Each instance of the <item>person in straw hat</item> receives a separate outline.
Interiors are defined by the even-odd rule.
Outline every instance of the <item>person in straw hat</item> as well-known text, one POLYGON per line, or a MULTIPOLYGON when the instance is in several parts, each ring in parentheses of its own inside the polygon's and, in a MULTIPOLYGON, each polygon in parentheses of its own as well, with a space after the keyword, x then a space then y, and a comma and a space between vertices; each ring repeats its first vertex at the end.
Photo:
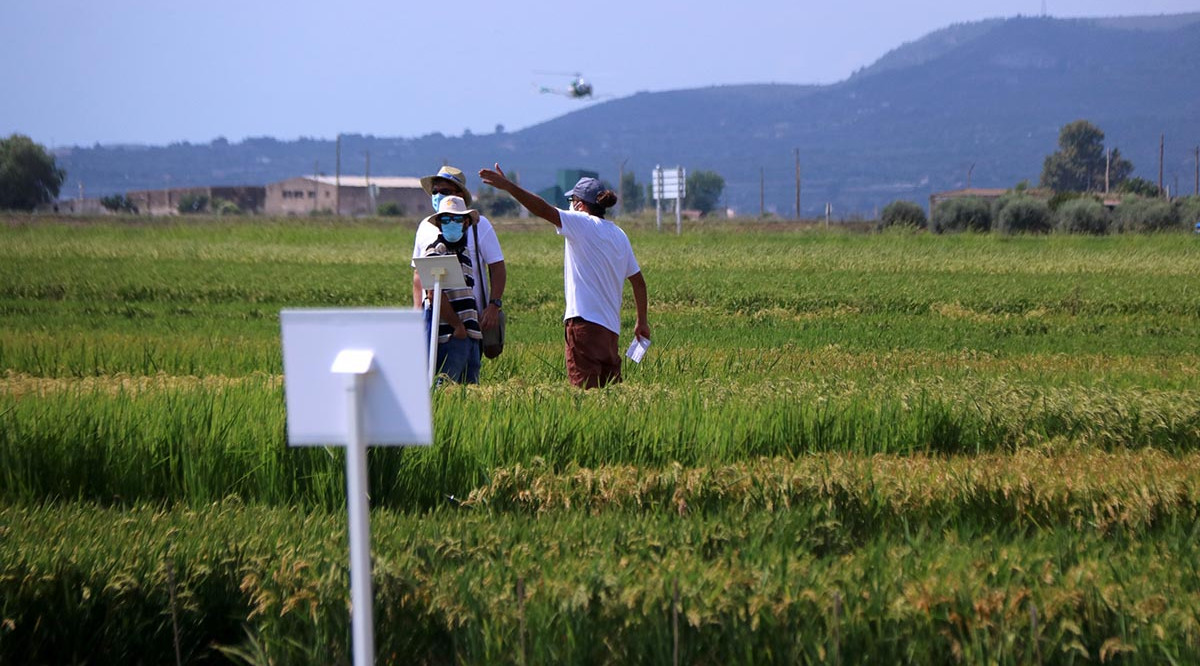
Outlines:
MULTIPOLYGON (((470 277, 481 330, 491 330, 499 325, 506 282, 506 268, 500 243, 492 223, 476 211, 476 219, 465 234, 461 255, 468 257, 471 263, 470 277), (487 266, 486 277, 482 266, 487 266)), ((462 171, 452 166, 443 166, 434 174, 421 178, 421 185, 430 196, 435 216, 441 208, 441 203, 448 197, 459 197, 467 207, 471 204, 472 197, 466 186, 466 178, 462 171)), ((418 226, 414 241, 413 258, 425 256, 427 249, 440 237, 441 229, 426 217, 418 226)), ((413 307, 424 309, 427 322, 431 322, 431 300, 414 267, 413 278, 413 307)), ((477 381, 478 373, 477 368, 473 375, 477 381)))
MULTIPOLYGON (((506 268, 500 243, 492 223, 485 216, 479 215, 478 222, 474 224, 467 238, 466 253, 470 255, 473 262, 474 291, 480 316, 480 325, 483 330, 490 330, 498 325, 506 281, 506 268), (486 285, 482 268, 487 265, 486 285)), ((443 166, 434 174, 420 178, 423 189, 431 196, 432 210, 435 214, 440 208, 440 203, 445 197, 454 196, 461 197, 468 207, 472 204, 472 196, 466 186, 466 177, 462 171, 452 166, 443 166)), ((427 218, 418 227, 412 257, 424 256, 425 249, 438 237, 439 231, 427 218)), ((430 304, 425 301, 426 292, 415 269, 413 275, 413 307, 428 309, 430 304)))
MULTIPOLYGON (((480 347, 482 336, 477 303, 473 289, 477 274, 473 267, 473 258, 466 250, 469 230, 479 222, 480 216, 476 210, 468 208, 463 198, 456 196, 447 196, 439 202, 439 211, 421 221, 436 229, 438 233, 424 249, 420 256, 457 256, 467 288, 444 289, 440 309, 436 366, 440 378, 460 383, 478 383, 481 356, 480 347)), ((432 326, 432 314, 427 307, 427 326, 432 326)), ((432 293, 426 298, 432 301, 432 293)))
POLYGON ((621 228, 604 218, 607 210, 617 203, 617 195, 592 177, 581 178, 567 194, 569 210, 558 209, 510 180, 496 163, 494 169, 483 169, 478 173, 484 183, 508 193, 534 215, 550 222, 565 239, 564 286, 566 305, 564 317, 566 366, 571 384, 584 388, 594 388, 621 381, 621 357, 618 346, 623 285, 627 279, 632 287, 637 316, 634 331, 635 336, 650 341, 646 284, 628 238, 621 228))

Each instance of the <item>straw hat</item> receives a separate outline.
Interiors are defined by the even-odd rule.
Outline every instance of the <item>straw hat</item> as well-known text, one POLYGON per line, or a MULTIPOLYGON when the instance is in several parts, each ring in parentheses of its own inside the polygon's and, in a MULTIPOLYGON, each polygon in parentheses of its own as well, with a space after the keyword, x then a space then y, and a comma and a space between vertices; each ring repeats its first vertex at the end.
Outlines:
POLYGON ((471 202, 471 195, 466 185, 466 178, 463 172, 455 167, 443 166, 436 174, 429 176, 422 177, 420 180, 422 187, 427 193, 432 194, 432 186, 435 179, 439 179, 447 181, 458 187, 463 193, 462 197, 468 206, 471 202))
POLYGON ((446 215, 466 215, 470 217, 472 224, 478 224, 480 215, 477 210, 467 208, 467 204, 462 197, 454 196, 447 196, 442 199, 437 212, 423 220, 430 222, 436 226, 440 226, 440 218, 446 215))

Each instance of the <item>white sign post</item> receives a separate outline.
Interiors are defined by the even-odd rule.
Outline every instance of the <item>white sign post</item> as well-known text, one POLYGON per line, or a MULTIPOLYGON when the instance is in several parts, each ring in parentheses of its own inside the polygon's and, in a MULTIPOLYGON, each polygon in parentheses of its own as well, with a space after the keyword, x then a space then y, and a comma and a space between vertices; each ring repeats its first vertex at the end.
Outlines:
POLYGON ((349 529, 353 663, 357 666, 373 665, 374 645, 366 446, 371 445, 430 445, 432 441, 431 402, 420 351, 424 336, 423 314, 410 310, 386 309, 310 309, 281 311, 281 321, 288 442, 290 446, 345 445, 349 529))
POLYGON ((656 229, 661 231, 661 199, 675 199, 675 206, 677 235, 681 233, 681 203, 686 194, 686 169, 679 167, 665 170, 656 165, 652 175, 652 193, 656 203, 656 229))
POLYGON ((432 387, 436 371, 436 357, 440 319, 442 289, 461 289, 466 287, 461 265, 457 256, 452 254, 417 258, 413 259, 414 266, 418 272, 422 285, 429 289, 432 284, 433 298, 428 363, 428 384, 432 387))

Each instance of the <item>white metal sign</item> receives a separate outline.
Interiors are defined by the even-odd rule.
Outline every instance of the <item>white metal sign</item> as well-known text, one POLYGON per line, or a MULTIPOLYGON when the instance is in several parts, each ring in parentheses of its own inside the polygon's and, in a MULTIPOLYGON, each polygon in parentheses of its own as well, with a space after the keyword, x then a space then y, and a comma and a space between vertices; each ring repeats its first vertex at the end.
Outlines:
POLYGON ((652 173, 652 192, 654 200, 675 199, 684 199, 686 194, 686 169, 678 167, 666 169, 657 166, 652 173))
POLYGON ((346 408, 343 383, 334 375, 334 362, 344 350, 373 351, 374 370, 364 377, 363 416, 363 436, 367 445, 430 445, 432 441, 431 402, 427 385, 422 379, 426 374, 425 356, 426 346, 423 313, 408 309, 298 309, 281 311, 282 338, 288 443, 293 446, 316 445, 346 445, 348 441, 346 408))
POLYGON ((656 213, 656 229, 661 230, 661 201, 673 199, 675 201, 676 231, 679 235, 682 229, 681 218, 682 202, 686 195, 686 169, 679 167, 664 170, 661 166, 656 166, 652 173, 652 197, 655 201, 656 213))

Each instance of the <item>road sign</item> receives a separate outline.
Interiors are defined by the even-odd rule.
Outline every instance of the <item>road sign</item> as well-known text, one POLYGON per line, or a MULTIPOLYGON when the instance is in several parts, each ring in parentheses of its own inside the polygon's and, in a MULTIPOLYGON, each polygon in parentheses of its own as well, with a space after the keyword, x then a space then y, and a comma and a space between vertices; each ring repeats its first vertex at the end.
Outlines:
POLYGON ((653 199, 658 200, 681 199, 685 198, 686 192, 686 169, 679 167, 664 169, 660 167, 653 170, 651 178, 653 199))

